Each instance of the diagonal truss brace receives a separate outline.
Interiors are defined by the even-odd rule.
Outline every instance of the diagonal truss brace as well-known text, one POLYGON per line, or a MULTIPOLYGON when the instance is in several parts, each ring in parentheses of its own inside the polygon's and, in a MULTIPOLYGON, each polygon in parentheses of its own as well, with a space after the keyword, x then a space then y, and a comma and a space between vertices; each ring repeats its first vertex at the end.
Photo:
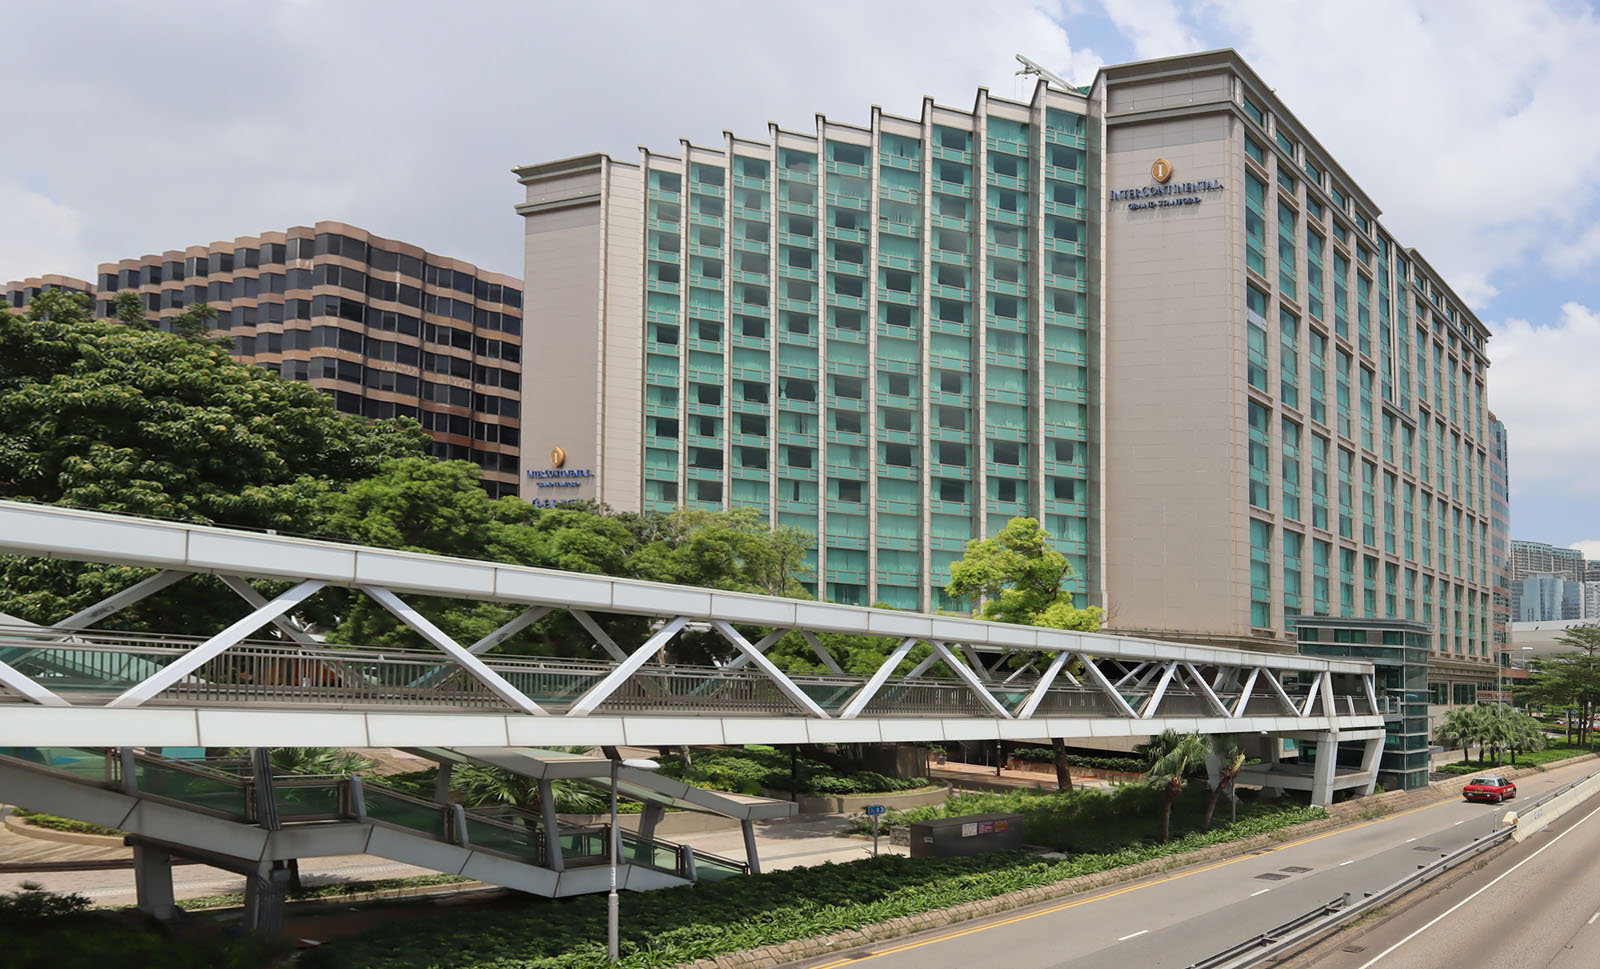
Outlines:
POLYGON ((506 639, 522 631, 551 612, 553 607, 537 606, 528 609, 468 647, 467 651, 474 655, 479 655, 496 647, 506 639))
MULTIPOLYGON (((770 631, 753 644, 753 648, 757 653, 762 654, 790 631, 779 627, 770 631)), ((740 669, 752 662, 752 657, 741 650, 740 654, 721 667, 724 672, 731 672, 740 669)))
POLYGON ((801 634, 811 648, 830 673, 840 676, 847 675, 828 650, 824 648, 813 632, 809 630, 800 630, 801 634))
POLYGON ((679 616, 667 622, 644 643, 601 680, 592 687, 567 710, 566 717, 587 717, 619 687, 642 668, 644 664, 689 622, 689 617, 679 616))
POLYGON ((453 659, 503 701, 527 714, 543 716, 549 713, 518 690, 476 656, 468 651, 388 589, 375 586, 357 586, 360 590, 377 602, 403 623, 453 659))
POLYGON ((71 706, 68 702, 57 694, 41 686, 33 680, 5 662, 0 660, 0 684, 10 689, 31 702, 42 706, 61 707, 71 706))
POLYGON ((1226 705, 1218 696, 1210 684, 1206 682, 1192 663, 1184 662, 1181 667, 1206 699, 1214 711, 1221 717, 1230 717, 1231 713, 1226 705))
POLYGON ((1175 661, 1165 664, 1161 669, 1160 679, 1152 692, 1140 709, 1140 719, 1149 719, 1153 717, 1155 711, 1163 697, 1177 670, 1179 664, 1175 661))
POLYGON ((592 617, 585 611, 570 607, 567 612, 582 625, 605 651, 614 659, 620 662, 627 660, 627 655, 592 617))
POLYGON ((1138 719, 1139 715, 1098 667, 1087 653, 1077 654, 1082 661, 1086 678, 1105 694, 1124 715, 1133 719, 1138 719))
POLYGON ((959 660, 943 641, 930 638, 929 643, 937 654, 941 655, 946 663, 996 717, 1003 719, 1012 719, 1010 712, 997 700, 974 671, 959 660))
POLYGON ((1251 698, 1254 687, 1261 672, 1261 667, 1252 667, 1250 670, 1239 696, 1231 713, 1232 718, 1239 718, 1243 717, 1251 698))
POLYGON ((814 717, 828 719, 828 714, 731 625, 724 620, 712 620, 712 627, 732 644, 767 676, 789 700, 814 717))
POLYGON ((1261 670, 1266 674, 1265 678, 1278 700, 1292 716, 1300 716, 1300 710, 1284 688, 1281 681, 1271 670, 1261 670))
POLYGON ((901 663, 918 640, 914 637, 907 637, 895 648, 839 715, 839 719, 856 719, 878 692, 896 667, 901 663))
MULTIPOLYGON (((1321 697, 1326 679, 1326 673, 1318 672, 1307 695, 1303 707, 1298 711, 1298 715, 1302 717, 1309 717, 1319 698, 1321 697)), ((1325 715, 1332 715, 1332 710, 1325 710, 1325 715)))
POLYGON ((54 624, 52 628, 59 630, 74 630, 83 629, 145 598, 170 586, 195 573, 177 570, 165 570, 150 576, 54 624))
POLYGON ((263 626, 297 606, 327 584, 321 580, 308 580, 298 584, 188 652, 145 680, 135 684, 105 705, 108 709, 137 707, 171 686, 216 656, 232 647, 263 626))
POLYGON ((1056 654, 1033 690, 1015 714, 1015 719, 1027 719, 1031 717, 1058 676, 1071 655, 1068 651, 1062 650, 1056 654))

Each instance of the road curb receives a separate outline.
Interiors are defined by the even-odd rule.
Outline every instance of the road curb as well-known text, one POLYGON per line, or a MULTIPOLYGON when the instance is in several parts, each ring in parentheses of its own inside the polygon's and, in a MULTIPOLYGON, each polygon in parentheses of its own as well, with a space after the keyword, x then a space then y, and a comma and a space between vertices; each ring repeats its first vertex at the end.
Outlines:
POLYGON ((122 847, 126 845, 123 836, 111 836, 88 833, 60 831, 28 823, 26 819, 8 814, 2 819, 6 829, 26 837, 55 842, 103 847, 122 847))

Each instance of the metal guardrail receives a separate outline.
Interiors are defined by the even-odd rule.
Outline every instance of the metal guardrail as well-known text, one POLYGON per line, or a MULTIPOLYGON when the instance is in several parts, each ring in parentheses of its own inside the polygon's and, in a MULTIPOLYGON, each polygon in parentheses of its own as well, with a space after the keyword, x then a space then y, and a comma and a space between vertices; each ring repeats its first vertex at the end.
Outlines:
MULTIPOLYGON (((1299 946, 1303 946, 1443 873, 1467 858, 1509 838, 1516 830, 1515 825, 1509 825, 1476 839, 1463 847, 1445 855, 1375 893, 1370 893, 1351 905, 1349 892, 1285 923, 1190 965, 1187 969, 1248 969, 1270 959, 1288 957, 1299 946)), ((1600 774, 1596 771, 1545 794, 1517 811, 1519 816, 1535 810, 1600 774)))
MULTIPOLYGON (((436 651, 327 645, 307 646, 272 640, 248 640, 204 663, 166 689, 151 702, 250 707, 307 703, 353 709, 505 710, 508 705, 482 682, 436 651)), ((0 625, 0 654, 16 669, 69 701, 88 705, 107 700, 201 644, 203 638, 94 630, 90 633, 0 625)), ((603 713, 703 713, 793 716, 798 708, 768 677, 757 671, 685 666, 647 666, 621 685, 597 707, 603 713)), ((546 657, 493 655, 482 657, 488 667, 550 712, 560 714, 615 670, 614 664, 546 657)), ((967 683, 953 677, 890 678, 874 696, 864 711, 878 717, 993 716, 967 683)), ((1113 700, 1097 688, 1053 684, 1040 700, 1034 716, 1122 717, 1113 700)), ((792 682, 830 715, 843 711, 867 684, 866 678, 794 673, 792 682)), ((1213 716, 1218 713, 1202 693, 1174 683, 1161 697, 1162 715, 1213 716)), ((997 703, 1015 714, 1037 685, 1033 679, 986 686, 997 703)), ((1292 716, 1276 696, 1257 688, 1244 704, 1246 716, 1292 716)), ((1365 696, 1341 694, 1334 698, 1337 713, 1355 716, 1376 714, 1365 696)), ((1122 698, 1136 710, 1144 706, 1152 689, 1119 689, 1122 698)), ((1231 710, 1236 707, 1241 692, 1222 688, 1214 695, 1231 710)), ((1307 699, 1291 685, 1287 694, 1297 706, 1307 699)), ((0 701, 22 701, 0 689, 0 701)))

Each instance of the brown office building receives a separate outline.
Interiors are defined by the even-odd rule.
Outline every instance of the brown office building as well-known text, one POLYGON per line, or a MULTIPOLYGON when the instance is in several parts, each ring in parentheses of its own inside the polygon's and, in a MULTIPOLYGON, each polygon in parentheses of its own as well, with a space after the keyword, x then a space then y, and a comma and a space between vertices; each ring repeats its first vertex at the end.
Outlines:
POLYGON ((203 301, 217 311, 216 332, 231 337, 238 358, 294 379, 307 381, 332 397, 340 411, 376 418, 416 418, 433 437, 432 452, 439 457, 470 460, 482 467, 484 487, 494 496, 518 493, 521 389, 522 284, 518 278, 491 272, 338 222, 319 222, 313 227, 298 227, 100 265, 95 314, 109 317, 116 293, 137 291, 149 316, 165 329, 185 308, 203 301))
POLYGON ((3 291, 3 305, 10 309, 19 311, 27 308, 41 292, 52 290, 62 290, 93 295, 96 289, 93 284, 73 277, 56 274, 48 274, 42 277, 30 277, 26 279, 7 282, 3 291))

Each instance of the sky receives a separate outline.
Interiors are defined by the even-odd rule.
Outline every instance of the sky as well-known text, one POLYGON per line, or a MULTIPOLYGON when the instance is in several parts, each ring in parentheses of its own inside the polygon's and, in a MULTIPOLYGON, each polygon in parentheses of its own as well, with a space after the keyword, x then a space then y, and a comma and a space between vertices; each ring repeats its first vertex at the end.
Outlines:
POLYGON ((1100 65, 1233 46, 1384 211, 1380 221, 1404 244, 1419 249, 1491 329, 1490 405, 1510 430, 1513 537, 1600 552, 1600 402, 1593 390, 1600 349, 1600 130, 1593 101, 1600 18, 1592 5, 1571 0, 1201 0, 988 0, 825 0, 783 5, 734 0, 425 3, 414 0, 210 0, 206 3, 8 0, 0 85, 13 118, 0 159, 0 281, 53 272, 93 279, 98 262, 327 220, 343 221, 496 271, 522 275, 522 239, 513 166, 595 151, 633 160, 640 146, 675 153, 681 139, 720 146, 723 130, 764 140, 768 123, 814 131, 816 115, 865 124, 872 105, 915 118, 924 98, 970 108, 978 87, 1026 101, 1033 82, 1013 74, 1021 52, 1075 83, 1088 83, 1100 65))

